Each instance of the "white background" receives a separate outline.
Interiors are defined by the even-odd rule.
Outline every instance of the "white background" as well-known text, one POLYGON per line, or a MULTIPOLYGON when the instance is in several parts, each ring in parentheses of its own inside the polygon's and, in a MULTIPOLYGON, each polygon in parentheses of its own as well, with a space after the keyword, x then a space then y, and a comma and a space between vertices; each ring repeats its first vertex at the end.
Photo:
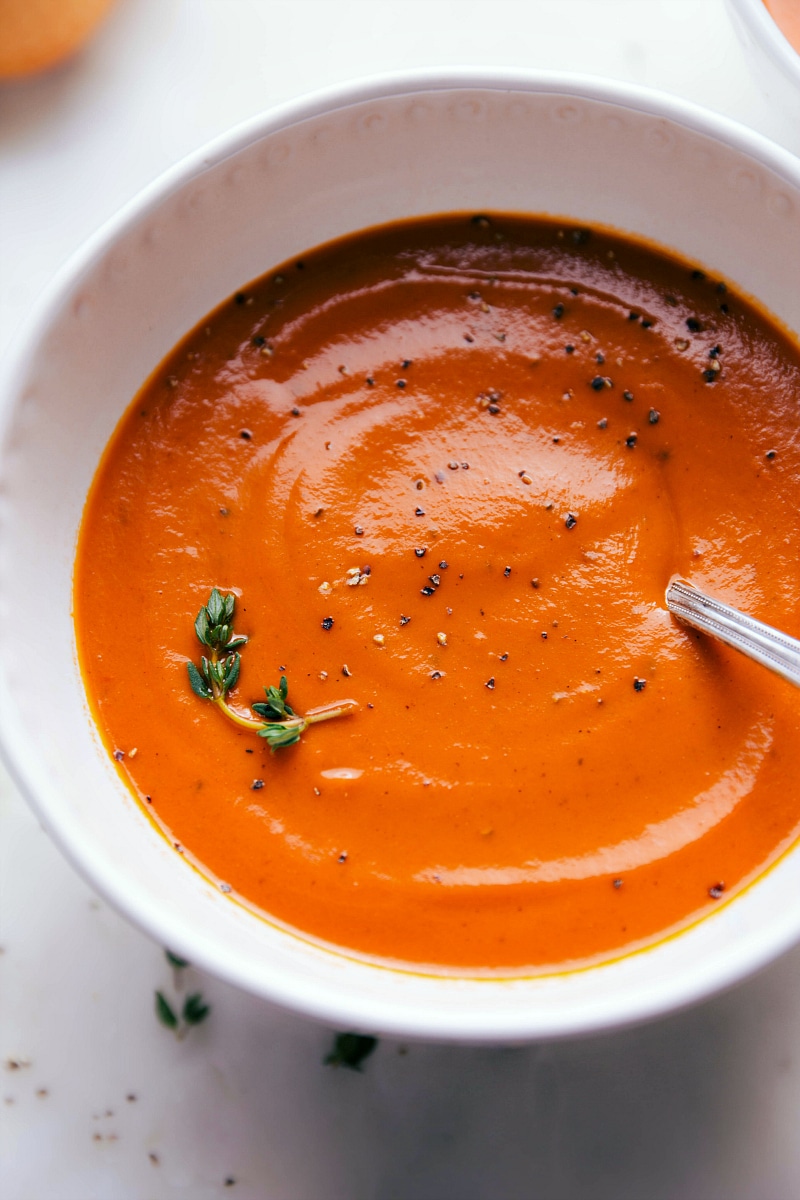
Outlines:
MULTIPOLYGON (((214 1011, 180 1043, 154 1019, 153 990, 176 988, 162 951, 110 911, 64 863, 6 779, 0 776, 0 1120, 3 1200, 211 1200, 661 1200, 786 1200, 800 1196, 800 950, 736 989, 688 1012, 630 1031, 580 1041, 512 1049, 467 1049, 381 1042, 361 1074, 323 1066, 333 1032, 254 1000, 192 970, 183 987, 203 991, 214 1011)), ((39 290, 79 242, 160 171, 219 132, 272 104, 327 84, 390 69, 444 65, 540 67, 606 75, 662 88, 739 119, 800 152, 800 131, 763 101, 750 79, 721 0, 290 0, 122 0, 87 51, 54 74, 0 88, 0 354, 12 342, 39 290)))

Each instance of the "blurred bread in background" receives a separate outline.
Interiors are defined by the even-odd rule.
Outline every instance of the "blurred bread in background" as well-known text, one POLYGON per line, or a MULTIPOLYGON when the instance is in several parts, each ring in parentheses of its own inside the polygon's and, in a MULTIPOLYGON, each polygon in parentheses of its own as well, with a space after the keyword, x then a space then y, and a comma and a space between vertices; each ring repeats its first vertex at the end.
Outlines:
POLYGON ((58 64, 80 48, 89 37, 111 6, 114 0, 0 0, 0 79, 9 79, 41 71, 58 64))

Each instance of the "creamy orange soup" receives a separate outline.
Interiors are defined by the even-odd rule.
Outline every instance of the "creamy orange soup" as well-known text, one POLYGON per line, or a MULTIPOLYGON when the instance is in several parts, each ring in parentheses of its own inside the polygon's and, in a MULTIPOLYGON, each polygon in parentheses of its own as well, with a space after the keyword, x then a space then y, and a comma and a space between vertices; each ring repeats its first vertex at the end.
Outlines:
POLYGON ((796 531, 800 497, 799 348, 746 300, 691 265, 616 235, 525 218, 453 216, 390 226, 324 246, 247 286, 189 333, 136 397, 105 453, 86 506, 75 569, 75 620, 82 669, 97 724, 131 789, 181 854, 242 900, 309 937, 382 960, 468 970, 535 971, 592 963, 651 943, 719 906, 765 869, 796 839, 800 817, 800 701, 790 685, 669 617, 663 591, 674 573, 789 633, 800 634, 796 531), (298 744, 276 752, 191 692, 186 663, 202 654, 192 624, 214 587, 236 596, 235 630, 249 637, 229 704, 244 716, 284 674, 295 710, 352 698, 356 713, 306 730, 298 744))

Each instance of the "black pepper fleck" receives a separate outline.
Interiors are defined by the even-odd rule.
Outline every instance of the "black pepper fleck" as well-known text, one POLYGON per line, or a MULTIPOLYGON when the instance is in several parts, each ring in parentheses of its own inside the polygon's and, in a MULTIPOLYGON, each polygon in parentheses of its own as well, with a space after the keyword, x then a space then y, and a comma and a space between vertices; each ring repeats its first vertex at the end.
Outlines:
POLYGON ((321 625, 322 629, 326 631, 332 629, 334 622, 334 618, 331 616, 323 618, 321 625))
POLYGON ((495 678, 493 677, 486 682, 485 687, 490 690, 494 690, 495 686, 495 678))
POLYGON ((629 448, 633 448, 637 445, 638 436, 635 432, 631 432, 626 439, 626 446, 629 448))
POLYGON ((423 558, 427 552, 427 547, 418 547, 414 549, 414 553, 417 558, 423 558))
POLYGON ((595 376, 591 381, 590 385, 594 390, 599 391, 603 389, 606 386, 604 377, 600 376, 595 376))
POLYGON ((357 536, 362 536, 364 532, 363 527, 356 525, 354 528, 354 534, 357 536))
POLYGON ((425 510, 418 506, 415 510, 415 515, 419 517, 425 515, 425 510))
POLYGON ((240 430, 240 437, 245 440, 251 440, 252 436, 252 432, 246 429, 240 430))
POLYGON ((553 307, 552 312, 553 316, 557 319, 561 319, 565 312, 565 306, 559 302, 553 307))
POLYGON ((507 565, 504 569, 504 575, 507 579, 511 574, 511 567, 507 565))
POLYGON ((634 677, 633 684, 634 689, 636 692, 640 692, 644 690, 646 686, 647 681, 638 677, 634 677))
POLYGON ((406 625, 410 622, 411 618, 401 614, 399 623, 401 627, 406 625))
POLYGON ((401 389, 404 389, 406 386, 406 381, 403 379, 398 379, 396 382, 396 386, 401 389))
POLYGON ((693 333, 702 332, 703 326, 699 319, 695 317, 688 317, 685 322, 688 330, 693 333))
POLYGON ((648 420, 651 425, 654 425, 658 423, 660 418, 660 412, 656 409, 651 407, 648 416, 648 420))
POLYGON ((438 574, 434 574, 429 576, 429 580, 434 586, 438 588, 441 582, 441 578, 438 574))
POLYGON ((430 596, 434 594, 436 590, 432 587, 426 586, 421 589, 421 594, 424 596, 430 596))
POLYGON ((442 569, 446 569, 448 568, 448 564, 446 560, 443 560, 439 562, 439 568, 442 569))
POLYGON ((725 883, 720 881, 715 884, 708 889, 708 893, 711 898, 715 900, 721 898, 722 895, 725 889, 725 883))
POLYGON ((634 400, 634 396, 632 392, 626 389, 623 393, 623 399, 628 402, 632 402, 634 400))
POLYGON ((773 449, 767 451, 765 456, 768 461, 773 461, 777 455, 777 451, 773 449))
POLYGON ((574 528, 578 521, 577 515, 570 512, 567 515, 565 519, 565 525, 568 530, 574 528))
POLYGON ((264 788, 264 781, 261 779, 255 779, 251 785, 251 790, 260 790, 264 788))

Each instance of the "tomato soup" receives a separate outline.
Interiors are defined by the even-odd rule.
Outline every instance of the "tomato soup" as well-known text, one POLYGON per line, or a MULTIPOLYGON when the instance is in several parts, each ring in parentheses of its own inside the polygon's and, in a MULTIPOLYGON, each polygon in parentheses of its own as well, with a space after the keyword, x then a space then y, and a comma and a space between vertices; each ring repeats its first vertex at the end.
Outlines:
POLYGON ((663 594, 673 573, 789 633, 800 634, 796 533, 800 498, 800 355, 796 344, 746 300, 690 264, 610 232, 521 217, 456 215, 388 226, 326 245, 243 288, 189 334, 137 395, 105 453, 87 502, 76 559, 75 616, 81 667, 97 726, 132 791, 184 857, 235 897, 303 935, 363 956, 435 969, 528 973, 590 964, 648 945, 724 904, 792 844, 800 823, 800 696, 787 682, 671 618, 663 594), (249 639, 227 701, 242 716, 285 676, 289 702, 298 712, 350 698, 358 711, 307 729, 297 744, 276 751, 191 691, 186 661, 201 662, 194 620, 214 588, 236 597, 235 630, 249 639))

